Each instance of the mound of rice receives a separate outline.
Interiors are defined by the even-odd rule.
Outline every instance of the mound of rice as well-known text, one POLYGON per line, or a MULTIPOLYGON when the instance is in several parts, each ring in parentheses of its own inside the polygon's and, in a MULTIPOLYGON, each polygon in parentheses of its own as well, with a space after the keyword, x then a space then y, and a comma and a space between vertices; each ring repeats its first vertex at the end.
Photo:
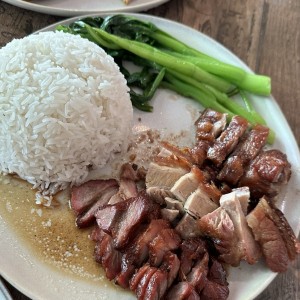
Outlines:
POLYGON ((83 182, 87 175, 90 167, 102 167, 111 159, 114 154, 121 151, 126 147, 131 133, 133 112, 126 81, 111 57, 106 54, 99 46, 81 37, 61 32, 44 32, 19 39, 13 40, 0 50, 0 172, 5 173, 16 173, 22 178, 43 190, 48 189, 52 186, 63 186, 70 183, 75 184, 83 182))

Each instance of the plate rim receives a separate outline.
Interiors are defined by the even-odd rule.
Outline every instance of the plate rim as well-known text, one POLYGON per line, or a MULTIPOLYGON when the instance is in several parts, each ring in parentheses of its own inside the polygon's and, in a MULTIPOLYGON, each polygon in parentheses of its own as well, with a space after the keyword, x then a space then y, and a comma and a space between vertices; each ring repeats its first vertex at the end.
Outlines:
POLYGON ((134 12, 145 11, 168 2, 169 0, 150 0, 146 3, 133 4, 127 5, 122 5, 121 0, 115 0, 120 2, 120 6, 115 9, 105 9, 101 8, 88 10, 89 9, 80 9, 72 8, 66 9, 62 8, 58 8, 54 6, 47 6, 35 3, 31 3, 30 1, 18 0, 3 0, 3 2, 25 9, 45 14, 67 17, 79 16, 93 14, 97 14, 121 12, 134 12))

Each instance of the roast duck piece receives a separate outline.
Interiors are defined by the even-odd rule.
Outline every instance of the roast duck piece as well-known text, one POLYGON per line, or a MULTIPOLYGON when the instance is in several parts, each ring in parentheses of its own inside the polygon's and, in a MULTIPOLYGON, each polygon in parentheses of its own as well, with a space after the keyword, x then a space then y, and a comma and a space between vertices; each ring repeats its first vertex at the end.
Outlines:
POLYGON ((291 166, 285 154, 275 149, 268 149, 266 145, 269 129, 261 125, 250 127, 247 121, 237 115, 227 122, 227 115, 206 108, 195 123, 196 131, 195 144, 191 147, 180 148, 167 142, 162 143, 160 152, 149 165, 146 172, 133 163, 126 163, 122 166, 119 179, 99 180, 90 181, 72 188, 71 206, 76 215, 76 223, 79 228, 93 226, 91 237, 95 242, 95 258, 105 271, 107 278, 124 288, 132 290, 139 299, 227 299, 229 291, 224 265, 236 267, 243 261, 254 265, 261 257, 273 272, 284 272, 300 251, 299 243, 282 212, 276 206, 276 199, 282 186, 289 181, 291 174, 291 166))

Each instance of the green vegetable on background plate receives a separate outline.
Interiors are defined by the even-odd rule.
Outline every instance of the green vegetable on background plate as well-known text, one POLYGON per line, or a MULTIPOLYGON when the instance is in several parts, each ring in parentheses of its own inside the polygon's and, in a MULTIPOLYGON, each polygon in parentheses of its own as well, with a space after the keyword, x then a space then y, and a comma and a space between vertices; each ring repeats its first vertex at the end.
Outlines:
MULTIPOLYGON (((59 25, 56 29, 73 34, 78 34, 96 43, 115 59, 126 79, 129 87, 132 104, 137 108, 144 111, 153 111, 150 101, 158 87, 172 90, 184 96, 189 97, 197 101, 204 107, 208 107, 221 112, 227 113, 229 118, 237 114, 248 120, 250 124, 266 124, 263 118, 254 110, 247 97, 247 92, 259 95, 269 96, 271 92, 271 79, 267 76, 249 73, 243 69, 220 61, 188 46, 160 29, 150 22, 145 22, 134 17, 120 14, 106 17, 88 17, 74 22, 69 25, 59 25), (125 62, 131 62, 140 67, 139 71, 130 72, 124 65, 125 62), (239 93, 245 105, 240 104, 230 97, 239 93)), ((269 143, 273 142, 276 136, 271 129, 269 137, 269 143)))

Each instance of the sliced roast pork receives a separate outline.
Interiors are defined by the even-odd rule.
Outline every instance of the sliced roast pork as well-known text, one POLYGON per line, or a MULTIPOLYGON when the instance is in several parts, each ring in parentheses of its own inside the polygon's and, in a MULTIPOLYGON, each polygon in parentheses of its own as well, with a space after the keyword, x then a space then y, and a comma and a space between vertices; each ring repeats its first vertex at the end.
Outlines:
POLYGON ((239 245, 239 239, 233 222, 229 215, 225 209, 221 207, 219 208, 198 220, 198 225, 201 232, 212 240, 216 249, 219 253, 219 259, 223 262, 233 266, 239 266, 241 259, 244 254, 241 250, 237 245, 239 245))
POLYGON ((245 119, 239 116, 234 116, 229 124, 226 128, 216 140, 212 146, 210 146, 207 152, 207 158, 214 163, 218 168, 222 164, 226 157, 232 152, 247 129, 249 123, 245 119))
POLYGON ((102 207, 97 211, 95 215, 97 223, 100 228, 105 231, 113 237, 115 247, 120 248, 124 247, 128 242, 136 233, 137 228, 144 222, 153 219, 158 219, 160 216, 160 208, 158 204, 149 198, 145 192, 141 192, 137 197, 131 198, 115 204, 113 205, 106 205, 102 207))
POLYGON ((175 300, 173 299, 180 300, 200 300, 200 297, 196 291, 193 285, 185 281, 184 282, 180 282, 177 284, 171 287, 166 296, 166 300, 175 300))
POLYGON ((247 221, 253 232, 256 239, 261 246, 264 258, 268 267, 275 272, 284 272, 286 271, 290 260, 295 259, 298 249, 299 242, 297 240, 290 226, 283 215, 282 212, 272 206, 265 197, 263 197, 252 212, 247 217, 247 221))
POLYGON ((187 239, 197 237, 201 235, 202 233, 198 226, 197 221, 197 220, 188 213, 186 213, 180 220, 176 226, 175 229, 180 235, 182 239, 187 239))
POLYGON ((196 145, 192 148, 190 152, 196 162, 198 166, 201 166, 205 159, 208 149, 213 143, 215 139, 224 129, 226 125, 226 121, 227 115, 214 111, 210 109, 205 109, 195 123, 196 129, 196 145))
POLYGON ((286 155, 278 150, 274 149, 273 150, 261 151, 257 157, 251 162, 245 173, 240 180, 238 184, 240 186, 248 186, 251 192, 251 196, 258 199, 265 195, 269 197, 275 197, 278 193, 278 188, 284 184, 286 184, 290 178, 291 174, 291 166, 287 159, 286 155))
POLYGON ((190 171, 186 169, 181 167, 175 167, 163 166, 153 162, 151 163, 150 163, 148 171, 146 177, 146 184, 147 188, 152 187, 159 187, 165 189, 171 189, 171 188, 178 179, 185 174, 189 172, 190 171))
POLYGON ((72 208, 75 212, 77 216, 76 223, 79 228, 86 227, 92 224, 95 220, 94 215, 98 208, 108 203, 111 197, 117 193, 118 189, 118 182, 112 178, 108 180, 92 180, 85 183, 79 186, 72 187, 70 204, 72 208))
POLYGON ((218 179, 227 183, 231 185, 235 186, 244 173, 245 172, 245 168, 249 163, 252 160, 256 157, 262 148, 266 143, 269 132, 269 129, 266 127, 261 125, 257 125, 253 127, 237 146, 231 155, 226 160, 222 169, 218 175, 218 179))
POLYGON ((92 180, 85 183, 79 186, 73 186, 71 192, 71 197, 70 204, 72 209, 78 214, 82 213, 94 203, 103 193, 107 188, 118 186, 117 180, 112 179, 107 180, 92 180))
POLYGON ((221 207, 225 209, 233 222, 237 239, 237 243, 235 246, 240 253, 241 259, 246 260, 250 264, 255 264, 261 256, 261 252, 259 246, 255 240, 251 231, 247 223, 245 215, 242 209, 240 201, 238 197, 238 189, 232 192, 221 196, 220 203, 221 207))

